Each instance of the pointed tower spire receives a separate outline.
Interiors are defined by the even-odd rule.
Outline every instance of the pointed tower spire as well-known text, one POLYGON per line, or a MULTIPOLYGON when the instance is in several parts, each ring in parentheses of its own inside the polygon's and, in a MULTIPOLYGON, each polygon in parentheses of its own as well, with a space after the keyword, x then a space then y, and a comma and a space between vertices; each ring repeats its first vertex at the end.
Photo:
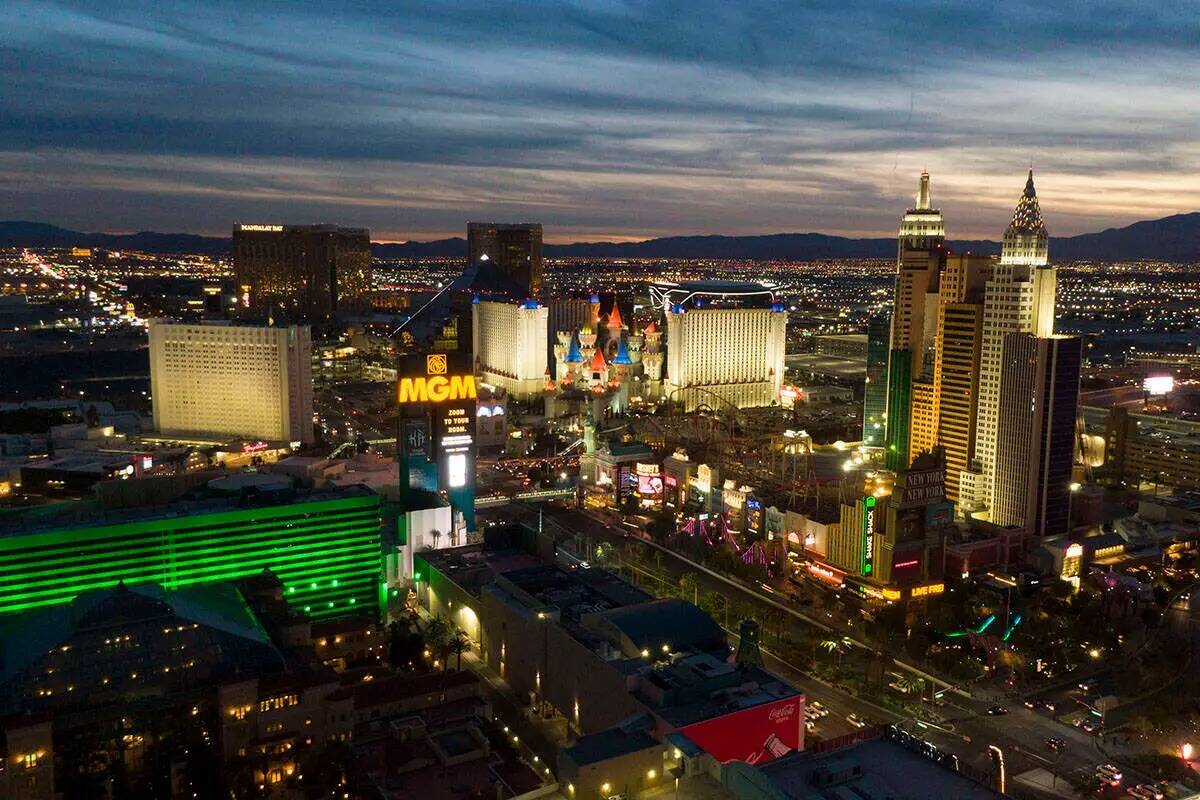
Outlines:
POLYGON ((1022 195, 1018 201, 1010 227, 1022 231, 1045 234, 1045 227, 1042 218, 1033 178, 1033 170, 1030 168, 1025 186, 1022 195))
POLYGON ((1048 265, 1048 234, 1042 217, 1034 183, 1033 169, 1030 168, 1022 195, 1018 200, 1011 222, 1004 234, 1001 255, 1001 263, 1010 264, 1021 264, 1042 267, 1048 265))
POLYGON ((620 329, 624 327, 624 325, 619 312, 619 307, 616 300, 614 298, 613 309, 608 318, 606 325, 609 329, 620 329))
POLYGON ((928 171, 923 170, 920 177, 919 188, 916 205, 916 210, 921 211, 929 210, 931 207, 931 202, 928 171))

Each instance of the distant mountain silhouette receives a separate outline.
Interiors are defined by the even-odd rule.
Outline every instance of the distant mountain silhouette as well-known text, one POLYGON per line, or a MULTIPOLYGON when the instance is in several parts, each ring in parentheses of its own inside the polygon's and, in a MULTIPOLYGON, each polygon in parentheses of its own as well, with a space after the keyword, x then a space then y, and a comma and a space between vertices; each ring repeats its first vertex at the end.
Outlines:
POLYGON ((230 247, 230 238, 208 237, 182 233, 169 233, 143 232, 128 234, 82 233, 43 223, 20 221, 0 221, 0 246, 12 247, 21 246, 44 247, 90 247, 117 250, 134 250, 163 253, 188 253, 212 255, 228 254, 230 247))
MULTIPOLYGON (((851 238, 815 233, 785 233, 750 236, 707 235, 666 237, 636 242, 594 242, 543 246, 546 257, 656 258, 661 257, 768 260, 773 259, 803 260, 841 258, 892 258, 896 254, 895 238, 851 238)), ((1147 259, 1169 261, 1200 262, 1200 212, 1193 212, 1077 236, 1051 239, 1050 252, 1054 261, 1147 259)), ((146 232, 128 234, 79 233, 39 222, 0 222, 0 246, 70 247, 75 246, 176 253, 227 254, 231 245, 228 238, 146 232)), ((372 245, 376 255, 383 258, 466 258, 466 240, 458 237, 441 240, 372 245)), ((957 252, 999 253, 999 241, 950 241, 949 246, 957 252)))

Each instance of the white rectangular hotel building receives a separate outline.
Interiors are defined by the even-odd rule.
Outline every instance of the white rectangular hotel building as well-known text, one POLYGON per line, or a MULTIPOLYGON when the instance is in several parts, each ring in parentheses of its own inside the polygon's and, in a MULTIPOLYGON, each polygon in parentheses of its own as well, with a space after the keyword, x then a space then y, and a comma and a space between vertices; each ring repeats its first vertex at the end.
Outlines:
POLYGON ((149 323, 151 382, 154 423, 159 432, 167 435, 206 434, 277 441, 313 442, 313 396, 311 374, 311 334, 309 326, 272 327, 218 323, 175 323, 154 320, 149 323))

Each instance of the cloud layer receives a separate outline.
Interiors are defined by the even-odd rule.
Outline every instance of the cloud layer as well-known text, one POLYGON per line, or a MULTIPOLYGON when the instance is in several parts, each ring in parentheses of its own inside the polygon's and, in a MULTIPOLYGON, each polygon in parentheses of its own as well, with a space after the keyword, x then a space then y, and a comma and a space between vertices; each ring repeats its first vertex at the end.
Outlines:
POLYGON ((930 169, 951 236, 999 235, 1032 161, 1051 234, 1071 234, 1199 208, 1200 9, 1188 2, 719 2, 371 2, 9 2, 0 7, 0 217, 44 220, 84 229, 226 231, 234 220, 332 221, 370 226, 378 239, 460 235, 468 219, 538 220, 554 240, 626 238, 693 232, 741 233, 815 230, 860 235, 892 232, 923 167, 930 169))

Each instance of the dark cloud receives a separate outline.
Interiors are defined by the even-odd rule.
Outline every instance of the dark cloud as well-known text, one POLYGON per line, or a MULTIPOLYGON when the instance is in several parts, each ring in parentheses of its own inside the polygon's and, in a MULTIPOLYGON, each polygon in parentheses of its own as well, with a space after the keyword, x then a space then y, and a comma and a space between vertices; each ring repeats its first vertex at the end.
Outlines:
POLYGON ((1067 2, 616 2, 309 2, 8 2, 0 11, 6 39, 0 62, 0 214, 87 226, 220 230, 244 214, 358 221, 395 236, 457 231, 474 214, 536 216, 562 235, 816 229, 873 232, 890 230, 921 166, 934 169, 953 232, 977 234, 1000 226, 1025 162, 1037 162, 1048 215, 1057 199, 1065 225, 1115 224, 1187 207, 1199 158, 1191 110, 1200 98, 1194 81, 1200 14, 1191 3, 1067 2), (1139 188, 1154 198, 1141 209, 1123 208, 1098 188, 1100 180, 1139 188))

